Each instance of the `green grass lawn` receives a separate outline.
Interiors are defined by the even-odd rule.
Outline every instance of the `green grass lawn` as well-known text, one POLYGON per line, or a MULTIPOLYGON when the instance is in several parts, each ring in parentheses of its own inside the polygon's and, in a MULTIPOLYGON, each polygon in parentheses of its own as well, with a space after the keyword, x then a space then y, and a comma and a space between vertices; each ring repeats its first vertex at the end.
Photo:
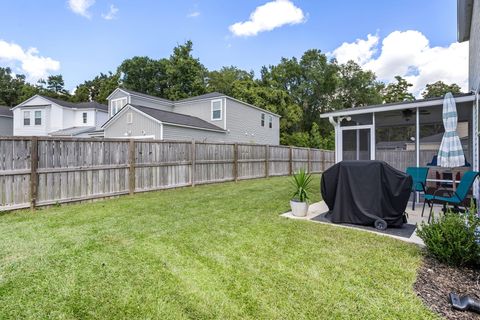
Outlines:
MULTIPOLYGON (((0 318, 63 319, 108 318, 177 319, 311 319, 315 318, 388 319, 424 319, 435 318, 415 295, 412 287, 421 259, 421 252, 416 246, 368 233, 304 221, 295 221, 280 217, 279 213, 288 211, 291 191, 287 178, 272 178, 147 193, 90 203, 51 208, 35 212, 22 211, 0 215, 0 318)), ((319 176, 314 182, 316 192, 314 201, 319 199, 319 176)))

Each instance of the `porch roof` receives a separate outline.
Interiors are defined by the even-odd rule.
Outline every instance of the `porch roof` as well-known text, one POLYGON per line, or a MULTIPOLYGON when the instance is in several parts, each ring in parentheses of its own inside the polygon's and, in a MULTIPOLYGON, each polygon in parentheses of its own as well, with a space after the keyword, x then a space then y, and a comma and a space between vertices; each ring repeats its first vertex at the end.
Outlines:
MULTIPOLYGON (((329 112, 321 114, 320 117, 324 118, 362 114, 382 112, 407 109, 408 108, 419 108, 437 106, 443 106, 443 97, 437 97, 435 98, 421 99, 413 101, 409 101, 374 105, 356 107, 329 112)), ((456 95, 454 97, 456 103, 467 102, 475 100, 475 95, 472 93, 468 93, 464 94, 456 95)))

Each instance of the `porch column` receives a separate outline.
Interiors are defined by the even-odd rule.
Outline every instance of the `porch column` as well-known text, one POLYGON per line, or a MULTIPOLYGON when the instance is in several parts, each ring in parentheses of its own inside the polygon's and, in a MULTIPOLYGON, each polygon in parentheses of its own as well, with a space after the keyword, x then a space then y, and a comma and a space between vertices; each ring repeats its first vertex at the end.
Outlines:
POLYGON ((420 165, 420 114, 418 106, 416 109, 416 124, 415 135, 416 133, 415 140, 416 160, 416 167, 419 167, 420 165))
POLYGON ((375 160, 376 158, 376 128, 375 117, 375 113, 372 113, 372 128, 370 133, 371 135, 370 144, 371 142, 371 160, 375 160))

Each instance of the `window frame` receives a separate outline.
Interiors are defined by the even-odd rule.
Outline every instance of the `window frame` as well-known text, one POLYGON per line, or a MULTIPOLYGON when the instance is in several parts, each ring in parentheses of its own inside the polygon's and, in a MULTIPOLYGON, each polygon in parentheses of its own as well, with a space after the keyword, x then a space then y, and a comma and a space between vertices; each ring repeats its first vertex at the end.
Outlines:
POLYGON ((23 126, 31 126, 31 111, 29 110, 23 110, 23 126), (25 123, 25 122, 28 118, 28 124, 25 123), (28 117, 29 118, 25 117, 28 113, 28 117))
POLYGON ((132 124, 133 122, 133 114, 130 110, 130 112, 127 112, 126 116, 126 120, 127 124, 132 124))
POLYGON ((271 115, 269 115, 269 120, 268 118, 269 122, 268 120, 269 127, 270 129, 273 128, 273 116, 271 115))
POLYGON ((37 126, 41 126, 42 124, 42 111, 40 110, 34 110, 34 125, 37 126), (39 121, 39 123, 37 123, 37 118, 39 121), (37 115, 38 114, 41 116, 37 117, 37 115))
POLYGON ((119 98, 110 100, 110 116, 112 117, 120 111, 124 106, 128 104, 128 98, 126 97, 121 97, 123 98, 119 98), (118 106, 118 102, 122 101, 123 100, 126 102, 119 108, 118 106), (116 110, 115 111, 115 112, 112 111, 116 110))
POLYGON ((83 124, 87 124, 88 122, 88 112, 82 112, 82 122, 83 124))
POLYGON ((261 126, 264 127, 265 127, 265 113, 261 113, 261 126))
POLYGON ((221 121, 223 118, 223 100, 221 99, 216 99, 211 101, 211 121, 221 121), (214 118, 214 111, 220 111, 220 117, 218 118, 214 118), (219 109, 214 109, 214 105, 215 103, 219 103, 220 105, 219 109))

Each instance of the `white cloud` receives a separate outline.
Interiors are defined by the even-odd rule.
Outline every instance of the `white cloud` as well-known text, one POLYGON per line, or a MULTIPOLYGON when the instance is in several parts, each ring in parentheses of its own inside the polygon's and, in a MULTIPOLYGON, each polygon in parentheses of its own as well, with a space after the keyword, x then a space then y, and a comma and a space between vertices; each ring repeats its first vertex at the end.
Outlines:
POLYGON ((302 10, 294 5, 290 0, 275 0, 266 3, 256 8, 250 15, 249 20, 242 22, 238 22, 230 26, 229 29, 235 36, 254 36, 261 32, 270 31, 276 28, 286 25, 290 25, 302 23, 306 20, 305 16, 302 10))
POLYGON ((413 84, 410 91, 415 95, 419 96, 427 84, 440 80, 448 84, 455 83, 461 86, 463 91, 468 91, 468 43, 453 43, 445 47, 431 47, 429 41, 421 32, 413 30, 403 31, 394 31, 384 38, 380 46, 378 36, 368 35, 366 40, 358 39, 351 43, 344 43, 331 53, 341 64, 353 59, 364 68, 375 72, 379 80, 386 82, 393 81, 396 75, 400 75, 413 84))
POLYGON ((194 18, 200 16, 201 13, 198 11, 194 11, 190 13, 186 16, 189 18, 194 18))
POLYGON ((375 53, 375 50, 379 40, 379 36, 375 35, 368 34, 366 40, 362 39, 358 39, 354 42, 350 43, 344 42, 343 44, 333 51, 333 54, 339 63, 345 63, 352 60, 359 64, 363 64, 370 60, 375 53))
POLYGON ((102 18, 104 18, 106 20, 112 20, 116 18, 118 16, 116 16, 119 10, 117 7, 112 4, 111 3, 108 13, 104 14, 102 14, 102 18))
POLYGON ((91 18, 91 14, 88 10, 95 2, 95 0, 68 0, 68 4, 70 9, 75 13, 85 17, 87 18, 91 18))
POLYGON ((29 48, 25 50, 20 46, 14 43, 9 43, 0 39, 0 64, 11 66, 19 73, 25 73, 28 81, 35 82, 41 78, 45 78, 51 72, 60 70, 60 62, 48 57, 39 56, 39 51, 35 48, 29 48))

